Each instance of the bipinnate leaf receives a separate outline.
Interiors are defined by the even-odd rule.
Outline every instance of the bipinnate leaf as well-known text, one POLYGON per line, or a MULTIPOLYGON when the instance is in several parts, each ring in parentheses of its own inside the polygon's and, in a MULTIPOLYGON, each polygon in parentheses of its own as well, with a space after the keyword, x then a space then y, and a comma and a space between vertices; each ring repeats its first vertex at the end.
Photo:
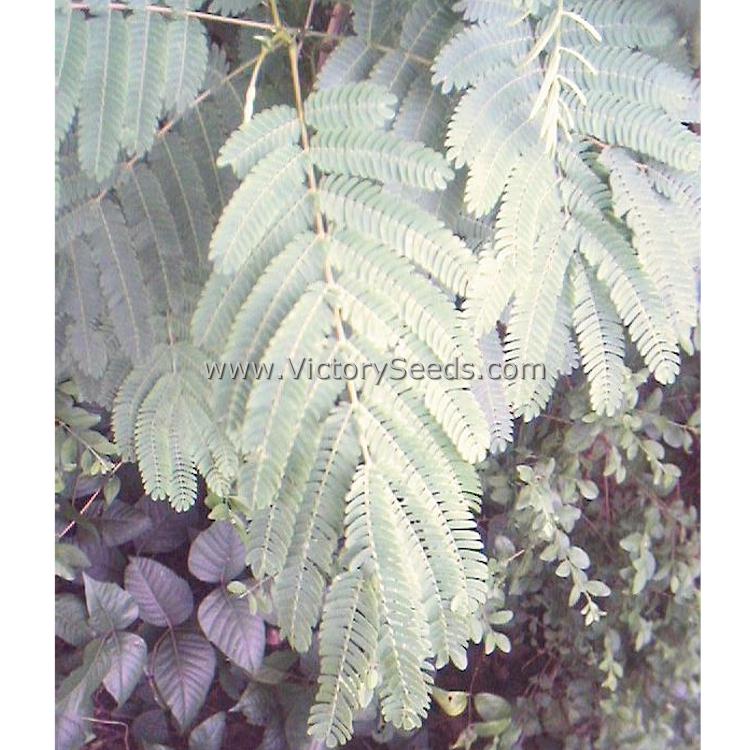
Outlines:
POLYGON ((212 682, 216 665, 216 657, 213 647, 203 636, 193 631, 181 630, 170 632, 167 637, 162 639, 155 651, 153 663, 153 674, 156 686, 182 731, 186 730, 200 711, 212 682))
POLYGON ((198 621, 207 638, 240 667, 251 672, 258 668, 262 662, 265 645, 265 627, 262 619, 252 614, 247 600, 234 597, 222 587, 215 590, 204 599, 198 610, 198 621))
POLYGON ((197 578, 203 581, 214 583, 231 581, 245 569, 245 560, 246 552, 244 544, 239 534, 229 521, 222 521, 213 523, 209 528, 202 532, 196 537, 191 546, 188 559, 188 566, 191 573, 197 578))
POLYGON ((83 577, 86 601, 91 625, 98 633, 103 634, 127 628, 138 616, 138 606, 132 596, 115 583, 101 582, 83 573, 83 577))
POLYGON ((513 420, 506 390, 500 380, 489 377, 491 366, 499 367, 503 360, 503 353, 502 346, 496 331, 492 330, 485 334, 479 341, 479 345, 483 360, 484 370, 483 377, 471 381, 471 389, 483 411, 489 425, 491 437, 490 452, 496 454, 503 451, 512 440, 513 434, 513 420))
POLYGON ((195 99, 205 75, 208 59, 208 49, 206 29, 200 22, 184 16, 169 23, 167 35, 166 77, 164 91, 164 101, 168 109, 173 108, 178 114, 184 111, 195 99))
POLYGON ((125 570, 125 587, 138 604, 141 619, 152 625, 173 628, 186 620, 192 612, 194 603, 193 596, 188 583, 163 564, 147 558, 133 557, 125 570))
POLYGON ((88 51, 83 77, 79 117, 79 131, 78 152, 80 162, 85 172, 100 181, 104 180, 113 169, 119 150, 119 141, 125 109, 127 81, 127 63, 128 55, 126 23, 121 13, 109 10, 102 15, 91 18, 86 22, 88 51))
POLYGON ((122 142, 131 153, 142 154, 152 145, 157 128, 165 82, 165 70, 167 46, 167 22, 159 14, 150 12, 144 8, 136 8, 127 20, 129 44, 129 69, 124 114, 122 142))
POLYGON ((108 641, 108 646, 111 656, 111 666, 103 681, 106 688, 119 705, 123 705, 130 696, 141 678, 147 659, 147 645, 141 637, 133 633, 125 632, 115 632, 108 641))

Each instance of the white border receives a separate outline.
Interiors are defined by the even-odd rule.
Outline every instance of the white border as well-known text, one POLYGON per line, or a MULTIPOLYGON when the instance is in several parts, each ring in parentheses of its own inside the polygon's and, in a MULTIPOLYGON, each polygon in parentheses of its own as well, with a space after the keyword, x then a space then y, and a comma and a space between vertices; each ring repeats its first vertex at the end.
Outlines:
POLYGON ((750 496, 747 473, 750 469, 746 420, 750 386, 748 308, 750 304, 750 159, 750 110, 747 97, 748 59, 750 52, 750 2, 717 2, 710 0, 702 5, 703 193, 702 274, 702 400, 704 415, 702 450, 702 746, 708 749, 738 746, 747 735, 748 613, 747 605, 750 539, 750 496))
MULTIPOLYGON (((3 531, 0 543, 0 569, 4 577, 0 622, 3 633, 3 738, 13 731, 22 742, 5 746, 53 748, 53 692, 52 475, 53 289, 53 134, 54 130, 53 73, 54 39, 52 7, 21 3, 4 8, 2 56, 3 83, 0 149, 3 180, 0 317, 3 327, 0 391, 2 395, 3 531)), ((702 53, 703 103, 703 399, 704 409, 702 538, 703 542, 703 748, 730 747, 745 734, 748 656, 746 620, 750 539, 747 418, 750 285, 750 163, 750 115, 746 90, 750 76, 750 2, 705 2, 703 9, 702 53)))
POLYGON ((3 72, 0 148, 0 173, 3 177, 0 264, 0 319, 2 326, 0 369, 2 456, 2 530, 0 534, 0 569, 3 579, 0 619, 2 630, 2 746, 12 747, 54 748, 54 640, 53 515, 54 250, 54 21, 51 2, 23 3, 4 6, 0 68, 3 72))

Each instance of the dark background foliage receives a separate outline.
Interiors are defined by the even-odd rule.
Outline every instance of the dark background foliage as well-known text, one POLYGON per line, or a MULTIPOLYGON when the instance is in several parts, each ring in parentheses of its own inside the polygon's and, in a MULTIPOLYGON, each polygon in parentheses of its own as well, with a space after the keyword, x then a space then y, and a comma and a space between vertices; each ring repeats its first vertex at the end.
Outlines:
MULTIPOLYGON (((618 418, 584 420, 586 388, 571 381, 561 388, 548 415, 524 428, 512 452, 483 466, 485 494, 481 526, 492 559, 493 589, 487 612, 510 611, 514 617, 489 631, 506 635, 489 654, 487 633, 471 650, 466 671, 448 667, 438 675, 439 694, 423 730, 414 737, 397 737, 377 725, 375 714, 362 716, 350 747, 432 748, 469 747, 477 729, 494 721, 499 733, 477 739, 474 747, 568 748, 663 747, 698 747, 699 424, 697 360, 692 360, 679 384, 665 391, 641 384, 637 402, 618 418), (565 533, 590 561, 587 574, 613 591, 603 604, 607 614, 587 628, 579 608, 569 606, 570 578, 561 576, 555 563, 543 561, 540 529, 530 524, 518 467, 531 466, 542 475, 553 456, 556 464, 541 486, 558 491, 573 481, 592 499, 571 502, 581 515, 565 533), (641 568, 643 550, 654 559, 641 568), (639 449, 626 455, 633 438, 639 449), (624 471, 617 482, 615 464, 624 471), (634 581, 642 568, 643 581, 634 581)), ((92 748, 198 747, 189 730, 220 713, 226 718, 221 748, 299 748, 315 678, 315 656, 295 657, 280 640, 261 582, 246 580, 232 588, 250 610, 260 612, 267 626, 259 648, 265 653, 264 667, 247 672, 216 648, 217 668, 206 686, 206 697, 190 725, 181 729, 155 686, 151 672, 154 647, 165 630, 137 619, 126 630, 141 635, 149 646, 148 666, 130 698, 119 708, 106 686, 92 686, 92 707, 86 728, 92 748)), ((118 467, 119 490, 115 500, 99 489, 111 481, 106 474, 88 483, 81 471, 88 450, 80 443, 73 469, 59 474, 64 487, 58 496, 60 540, 86 555, 72 563, 72 580, 58 579, 58 599, 74 597, 84 606, 81 570, 92 579, 128 586, 125 568, 133 558, 157 561, 189 584, 195 604, 186 625, 201 634, 194 609, 216 586, 195 578, 188 563, 191 546, 212 524, 204 501, 182 514, 145 497, 132 464, 118 467), (75 489, 76 500, 64 499, 75 489)), ((84 643, 73 645, 56 638, 59 682, 82 662, 84 643)), ((100 424, 94 431, 106 434, 108 426, 100 424)))

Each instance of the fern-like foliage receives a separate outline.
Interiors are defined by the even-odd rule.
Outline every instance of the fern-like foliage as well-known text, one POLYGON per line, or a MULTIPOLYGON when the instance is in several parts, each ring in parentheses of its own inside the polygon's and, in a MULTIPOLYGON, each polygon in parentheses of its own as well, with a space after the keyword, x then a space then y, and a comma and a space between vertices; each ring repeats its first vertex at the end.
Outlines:
POLYGON ((491 438, 490 449, 491 453, 500 453, 512 440, 513 431, 512 414, 505 390, 502 386, 500 378, 502 372, 500 368, 504 362, 504 353, 496 331, 490 331, 481 338, 479 344, 482 357, 482 378, 475 379, 472 383, 472 389, 485 414, 488 423, 491 429, 491 438))
POLYGON ((673 382, 698 325, 700 95, 677 24, 658 2, 635 0, 354 0, 338 35, 288 25, 278 16, 304 14, 306 5, 241 0, 68 3, 56 3, 57 352, 60 377, 73 379, 81 399, 111 410, 115 442, 124 459, 137 463, 146 492, 184 511, 197 500, 201 477, 242 531, 252 574, 268 583, 281 633, 299 653, 319 645, 320 679, 308 726, 316 741, 334 747, 350 740, 357 712, 375 700, 384 719, 404 731, 418 728, 429 707, 435 670, 450 662, 464 669, 468 642, 481 638, 487 571, 475 519, 481 490, 474 466, 513 441, 513 417, 532 419, 544 409, 560 377, 580 367, 588 381, 592 410, 611 416, 620 409, 631 357, 638 354, 659 383, 673 382), (398 361, 442 377, 398 377, 398 361), (530 367, 535 375, 506 381, 489 376, 530 367), (448 367, 482 374, 471 382, 444 376, 448 367))
POLYGON ((178 123, 159 132, 148 161, 120 163, 115 186, 111 181, 98 182, 87 175, 78 159, 79 126, 64 140, 58 156, 59 184, 57 203, 58 287, 63 304, 58 306, 58 343, 61 367, 77 377, 83 397, 110 407, 116 390, 131 368, 149 363, 158 344, 187 338, 190 317, 201 286, 208 274, 208 247, 212 228, 237 183, 231 171, 217 166, 218 149, 231 128, 241 120, 242 101, 222 54, 213 49, 201 101, 211 102, 211 116, 200 103, 189 109, 178 123))
POLYGON ((363 678, 362 663, 370 663, 383 676, 377 687, 386 719, 405 729, 417 727, 428 708, 432 658, 440 666, 450 659, 462 664, 470 619, 484 597, 484 563, 471 514, 478 487, 471 466, 485 455, 490 442, 484 415, 465 384, 442 380, 376 383, 365 365, 395 358, 439 366, 453 360, 479 361, 477 345, 452 302, 455 295, 465 294, 473 263, 469 249, 430 213, 385 191, 384 181, 431 189, 440 188, 453 175, 438 152, 384 129, 393 117, 394 96, 373 83, 362 83, 311 94, 292 127, 289 111, 277 107, 259 113, 230 138, 220 158, 245 176, 215 230, 210 249, 215 270, 193 317, 194 338, 205 341, 207 328, 224 362, 304 363, 349 366, 359 373, 348 384, 339 379, 295 379, 288 371, 279 379, 217 381, 215 410, 243 458, 237 488, 237 506, 250 517, 250 559, 256 576, 277 576, 275 597, 281 629, 297 650, 307 650, 322 607, 337 613, 323 619, 321 640, 339 671, 324 673, 310 728, 318 738, 336 744, 351 735, 352 714, 364 698, 361 689, 331 682, 363 678), (344 535, 343 573, 326 596, 324 583, 334 570, 335 548, 344 535), (341 643, 341 626, 359 639, 366 628, 372 649, 341 643), (349 621, 341 622, 338 601, 343 587, 349 600, 355 588, 364 599, 347 601, 349 621))
POLYGON ((77 109, 79 120, 78 154, 83 171, 100 182, 110 176, 122 151, 129 156, 141 156, 152 146, 160 117, 165 113, 175 116, 182 114, 195 99, 202 87, 208 66, 209 46, 207 34, 202 22, 177 12, 190 8, 186 1, 169 3, 167 8, 140 0, 130 0, 125 11, 105 3, 93 3, 86 12, 61 3, 56 11, 56 137, 59 144, 70 126, 77 109))
POLYGON ((697 267, 695 230, 683 240, 676 229, 685 213, 680 191, 668 188, 658 173, 680 174, 686 182, 699 168, 699 138, 685 123, 699 119, 699 87, 695 80, 647 50, 679 43, 677 28, 670 16, 651 3, 599 0, 529 4, 524 14, 512 0, 492 2, 462 3, 468 26, 442 48, 433 65, 433 83, 446 91, 463 90, 446 135, 447 153, 457 167, 468 166, 465 201, 468 211, 494 221, 494 238, 484 241, 478 276, 470 284, 466 309, 478 336, 491 328, 508 306, 504 353, 508 362, 546 364, 546 386, 520 380, 508 386, 514 413, 529 419, 541 412, 565 363, 561 346, 569 337, 564 329, 574 327, 583 366, 590 380, 592 407, 609 415, 618 408, 624 349, 618 329, 621 322, 659 382, 672 383, 679 368, 679 346, 692 351, 691 335, 697 323, 697 267))
POLYGON ((197 494, 197 472, 204 476, 210 488, 218 494, 226 495, 237 472, 236 452, 215 425, 209 403, 209 387, 201 369, 201 356, 186 345, 174 344, 159 347, 148 363, 133 370, 119 390, 113 411, 113 422, 116 442, 124 457, 137 460, 146 491, 156 500, 168 498, 176 510, 187 510, 194 504, 197 494))

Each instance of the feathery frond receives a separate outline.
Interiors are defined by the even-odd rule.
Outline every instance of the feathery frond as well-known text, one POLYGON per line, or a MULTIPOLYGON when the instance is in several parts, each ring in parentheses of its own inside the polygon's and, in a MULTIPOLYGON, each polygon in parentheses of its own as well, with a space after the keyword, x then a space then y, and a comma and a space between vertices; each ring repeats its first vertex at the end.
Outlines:
POLYGON ((321 90, 310 95, 306 101, 304 111, 306 121, 315 128, 321 130, 333 130, 350 127, 379 129, 394 116, 396 98, 375 84, 367 83, 358 83, 349 85, 341 85, 331 90, 321 90))
POLYGON ((168 24, 162 17, 136 6, 134 13, 127 19, 129 46, 128 62, 129 66, 127 90, 123 127, 123 145, 129 153, 144 154, 152 145, 162 107, 162 101, 165 91, 165 72, 167 49, 168 24))
POLYGON ((100 271, 100 281, 108 306, 115 332, 125 352, 135 364, 145 359, 152 345, 152 332, 148 314, 147 294, 140 267, 138 266, 121 209, 114 201, 105 199, 91 208, 94 227, 90 236, 95 260, 100 271))
POLYGON ((504 356, 503 349, 496 331, 491 331, 481 337, 479 345, 482 355, 482 369, 479 377, 472 380, 472 390, 485 415, 490 428, 491 435, 490 452, 494 454, 502 452, 507 444, 512 443, 513 431, 513 417, 506 393, 500 377, 504 356))
POLYGON ((80 123, 78 143, 79 158, 83 169, 101 182, 111 173, 118 156, 126 106, 128 55, 127 28, 125 21, 119 12, 107 9, 103 15, 91 17, 86 23, 87 37, 87 55, 83 78, 80 105, 80 123))
POLYGON ((613 305, 596 280, 592 279, 582 263, 576 262, 573 266, 574 309, 573 318, 583 367, 589 379, 592 405, 596 411, 612 416, 620 406, 625 372, 623 361, 625 347, 622 328, 613 305))
POLYGON ((697 309, 696 280, 693 264, 695 260, 691 247, 682 241, 682 226, 675 226, 671 216, 669 200, 655 192, 638 164, 625 153, 616 149, 607 149, 600 158, 601 162, 611 169, 610 178, 613 195, 613 208, 616 215, 624 218, 633 233, 633 242, 644 272, 652 279, 657 290, 665 301, 678 338, 682 342, 689 342, 692 329, 697 325, 697 309))
POLYGON ((686 61, 680 32, 667 11, 646 0, 353 0, 334 35, 323 34, 319 6, 304 33, 296 6, 294 27, 286 26, 287 4, 262 9, 256 0, 173 0, 161 5, 96 1, 85 12, 63 7, 56 13, 57 339, 60 367, 84 396, 111 410, 114 440, 124 460, 137 462, 145 492, 184 511, 196 501, 203 480, 242 530, 251 571, 268 589, 282 635, 300 653, 319 647, 322 674, 308 726, 316 742, 333 747, 351 739, 358 712, 374 700, 383 719, 402 731, 416 730, 429 708, 435 670, 450 662, 465 669, 491 583, 475 517, 482 492, 474 466, 513 441, 513 417, 530 420, 542 412, 561 378, 581 367, 594 412, 616 414, 632 356, 638 354, 659 383, 673 383, 697 326, 699 245, 700 87, 686 61))
POLYGON ((378 619, 378 606, 372 583, 359 571, 341 573, 333 582, 324 613, 320 648, 321 670, 320 684, 310 719, 310 733, 329 747, 345 744, 352 736, 353 719, 360 705, 364 702, 362 698, 367 685, 368 670, 376 649, 378 632, 374 624, 378 619))
POLYGON ((453 176, 453 172, 440 154, 425 147, 420 143, 406 140, 394 134, 348 128, 339 130, 325 130, 313 138, 310 153, 313 163, 325 171, 336 171, 354 176, 378 180, 382 182, 396 181, 408 186, 429 190, 444 190, 453 176))
POLYGON ((165 90, 164 102, 165 108, 179 114, 190 105, 198 93, 205 76, 208 59, 207 35, 204 27, 200 22, 188 17, 178 17, 168 23, 167 42, 167 51, 165 67, 165 90))
POLYGON ((82 12, 68 9, 55 12, 55 87, 56 109, 55 138, 58 144, 61 142, 73 119, 80 95, 81 84, 86 57, 87 35, 87 26, 82 12))
POLYGON ((231 166, 238 178, 243 179, 258 162, 271 153, 286 145, 291 145, 297 142, 300 136, 300 129, 297 115, 293 108, 285 105, 278 105, 264 110, 234 132, 221 149, 218 161, 219 166, 231 166))

